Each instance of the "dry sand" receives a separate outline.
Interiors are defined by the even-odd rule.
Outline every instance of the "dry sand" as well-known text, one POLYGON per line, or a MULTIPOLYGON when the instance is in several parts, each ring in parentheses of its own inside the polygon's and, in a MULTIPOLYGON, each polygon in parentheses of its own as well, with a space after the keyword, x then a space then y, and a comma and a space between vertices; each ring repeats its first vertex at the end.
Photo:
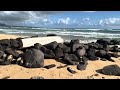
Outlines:
MULTIPOLYGON (((67 71, 67 67, 59 69, 57 67, 62 65, 66 65, 62 63, 52 59, 45 59, 45 65, 54 64, 57 66, 55 67, 50 69, 40 68, 25 68, 21 66, 17 65, 8 65, 4 66, 0 65, 0 78, 2 78, 6 76, 10 76, 9 80, 10 79, 30 79, 30 77, 35 76, 41 76, 45 78, 46 79, 91 79, 95 78, 93 79, 102 79, 104 77, 106 79, 119 79, 120 77, 120 76, 112 76, 100 74, 96 72, 96 70, 101 69, 105 66, 108 65, 116 64, 120 66, 120 58, 112 58, 116 61, 115 62, 105 61, 99 61, 101 60, 93 61, 89 61, 86 70, 82 71, 80 71, 76 69, 76 65, 72 66, 74 65, 69 65, 69 67, 73 68, 73 69, 78 72, 75 74, 71 74, 71 73, 67 71), (94 78, 91 78, 89 77, 93 75, 93 77, 94 78), (93 74, 98 74, 98 76, 96 76, 93 74)), ((0 39, 12 38, 21 37, 21 36, 10 35, 6 35, 0 34, 0 39)))

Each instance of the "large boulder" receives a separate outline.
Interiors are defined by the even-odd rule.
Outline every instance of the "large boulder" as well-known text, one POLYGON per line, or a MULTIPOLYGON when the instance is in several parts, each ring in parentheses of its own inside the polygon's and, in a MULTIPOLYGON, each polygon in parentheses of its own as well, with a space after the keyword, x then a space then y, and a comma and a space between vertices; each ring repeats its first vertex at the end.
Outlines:
POLYGON ((1 45, 6 45, 10 46, 10 40, 8 39, 4 39, 0 40, 0 42, 1 45))
POLYGON ((10 39, 10 43, 12 48, 18 48, 19 46, 18 40, 14 39, 10 39))
POLYGON ((70 42, 64 42, 63 44, 67 46, 68 47, 70 47, 70 42))
POLYGON ((70 44, 79 43, 80 42, 79 39, 74 39, 70 41, 70 44))
POLYGON ((109 65, 102 68, 101 73, 107 75, 111 75, 120 76, 120 67, 118 65, 114 64, 115 65, 109 65))
POLYGON ((65 47, 67 48, 63 48, 63 53, 70 53, 71 51, 70 47, 65 47))
POLYGON ((58 44, 57 48, 59 48, 63 49, 67 47, 65 44, 59 43, 58 44))
POLYGON ((104 50, 100 50, 98 51, 94 54, 98 57, 104 58, 103 57, 108 53, 104 50))
POLYGON ((71 52, 73 53, 80 47, 82 47, 82 45, 78 43, 73 43, 71 46, 71 52))
POLYGON ((109 44, 110 44, 110 39, 98 39, 96 42, 100 44, 106 44, 104 43, 109 44))
POLYGON ((77 65, 79 61, 79 60, 76 55, 72 54, 65 53, 63 58, 63 62, 64 60, 67 64, 72 65, 77 65))
POLYGON ((86 51, 84 47, 79 47, 76 51, 75 53, 78 58, 79 58, 83 57, 86 53, 86 51))
POLYGON ((7 48, 5 51, 6 54, 12 55, 17 58, 19 57, 19 53, 15 50, 11 48, 7 48))
POLYGON ((57 48, 53 51, 55 55, 56 60, 58 58, 62 58, 64 55, 63 50, 61 48, 57 48))
POLYGON ((42 51, 32 48, 28 50, 26 50, 26 52, 24 54, 24 58, 23 56, 24 62, 24 66, 28 68, 39 68, 44 67, 44 55, 42 51))
POLYGON ((113 52, 120 52, 120 48, 119 50, 118 46, 113 46, 110 51, 113 52))
POLYGON ((116 40, 112 40, 110 41, 111 45, 120 45, 120 41, 116 40))
POLYGON ((98 58, 95 54, 95 50, 93 49, 91 49, 87 51, 87 57, 90 58, 88 59, 93 61, 94 60, 98 60, 98 58))
POLYGON ((35 43, 34 46, 34 48, 40 50, 41 47, 44 47, 39 43, 35 43))
POLYGON ((54 50, 56 49, 57 45, 58 45, 56 41, 52 42, 48 44, 44 45, 47 49, 54 50))

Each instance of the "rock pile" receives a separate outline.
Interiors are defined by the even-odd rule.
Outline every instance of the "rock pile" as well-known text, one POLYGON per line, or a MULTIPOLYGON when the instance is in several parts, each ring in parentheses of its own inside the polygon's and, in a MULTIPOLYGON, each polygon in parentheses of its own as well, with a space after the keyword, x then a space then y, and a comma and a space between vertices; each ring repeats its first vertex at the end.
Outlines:
MULTIPOLYGON (((16 64, 27 67, 28 68, 39 68, 43 67, 44 69, 44 59, 54 59, 59 60, 68 65, 77 65, 77 69, 80 70, 85 70, 88 64, 87 61, 90 60, 94 61, 95 60, 102 60, 106 61, 107 60, 114 62, 115 61, 110 58, 113 57, 119 57, 119 55, 111 53, 109 53, 109 51, 114 52, 120 52, 120 48, 116 45, 120 45, 120 41, 114 40, 110 40, 100 39, 95 42, 90 43, 86 44, 84 44, 80 43, 78 39, 72 40, 70 42, 58 43, 55 41, 45 45, 41 45, 40 42, 37 43, 30 47, 25 48, 21 48, 23 44, 20 38, 16 38, 18 39, 6 39, 0 40, 0 65, 16 64), (113 45, 113 47, 110 47, 110 45, 113 45)), ((54 67, 55 67, 55 65, 51 66, 54 67)))

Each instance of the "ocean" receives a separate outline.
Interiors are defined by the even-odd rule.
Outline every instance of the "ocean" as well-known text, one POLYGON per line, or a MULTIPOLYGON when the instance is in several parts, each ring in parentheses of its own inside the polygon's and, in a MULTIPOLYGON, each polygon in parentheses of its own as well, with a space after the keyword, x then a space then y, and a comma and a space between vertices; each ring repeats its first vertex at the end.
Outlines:
POLYGON ((62 29, 64 28, 60 29, 46 28, 45 28, 25 27, 0 27, 0 34, 9 34, 16 35, 31 36, 40 36, 42 37, 47 35, 48 34, 55 34, 62 37, 65 41, 70 41, 72 39, 79 39, 81 43, 97 42, 96 41, 96 40, 101 38, 110 39, 116 39, 120 40, 120 29, 113 29, 115 30, 111 29, 72 29, 74 28, 68 29, 62 29))

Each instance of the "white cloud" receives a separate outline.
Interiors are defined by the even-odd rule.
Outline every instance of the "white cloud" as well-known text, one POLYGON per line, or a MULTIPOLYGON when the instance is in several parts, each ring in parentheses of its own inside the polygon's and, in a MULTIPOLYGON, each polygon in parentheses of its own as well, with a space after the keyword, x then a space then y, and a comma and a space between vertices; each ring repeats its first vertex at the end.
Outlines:
POLYGON ((110 18, 106 19, 102 19, 99 21, 99 25, 120 25, 120 18, 110 18))
POLYGON ((67 24, 65 25, 69 24, 70 18, 68 17, 66 18, 64 18, 58 19, 57 23, 60 24, 67 24))

